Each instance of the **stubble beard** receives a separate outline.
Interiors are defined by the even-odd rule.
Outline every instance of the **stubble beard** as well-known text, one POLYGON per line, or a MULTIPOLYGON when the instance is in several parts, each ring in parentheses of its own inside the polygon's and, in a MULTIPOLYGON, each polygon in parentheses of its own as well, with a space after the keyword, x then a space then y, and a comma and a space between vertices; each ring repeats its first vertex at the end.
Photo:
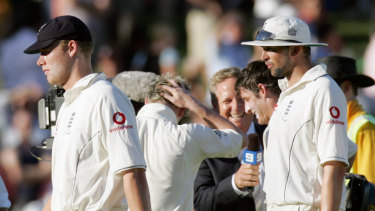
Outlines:
POLYGON ((275 68, 275 70, 271 71, 271 75, 276 78, 282 78, 287 77, 287 78, 291 75, 292 71, 292 67, 291 69, 290 65, 286 64, 282 67, 275 68))
POLYGON ((276 78, 280 78, 285 77, 285 68, 276 68, 276 69, 272 71, 271 69, 271 75, 276 78))

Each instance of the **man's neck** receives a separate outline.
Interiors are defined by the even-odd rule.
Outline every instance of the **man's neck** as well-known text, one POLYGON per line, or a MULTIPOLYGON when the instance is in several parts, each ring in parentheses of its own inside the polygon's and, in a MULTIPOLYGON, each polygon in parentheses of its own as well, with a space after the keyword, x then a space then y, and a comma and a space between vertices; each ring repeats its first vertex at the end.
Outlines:
POLYGON ((288 87, 291 87, 300 81, 305 73, 310 69, 312 68, 312 64, 310 62, 303 65, 301 65, 295 66, 290 76, 287 76, 288 82, 288 87))
POLYGON ((63 86, 64 89, 67 90, 71 89, 79 80, 92 73, 93 72, 92 70, 91 63, 88 61, 84 61, 84 63, 80 62, 76 62, 73 66, 72 68, 72 72, 70 74, 68 81, 63 86))

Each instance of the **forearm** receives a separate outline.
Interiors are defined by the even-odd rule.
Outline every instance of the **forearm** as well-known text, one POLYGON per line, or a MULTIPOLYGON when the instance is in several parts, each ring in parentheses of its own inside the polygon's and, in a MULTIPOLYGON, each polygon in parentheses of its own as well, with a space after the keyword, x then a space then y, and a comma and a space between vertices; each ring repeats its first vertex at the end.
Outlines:
POLYGON ((327 162, 324 166, 323 181, 321 193, 321 211, 335 211, 339 210, 341 200, 343 184, 344 181, 345 167, 344 163, 336 161, 331 161, 333 162, 327 162))
POLYGON ((209 108, 205 106, 198 100, 189 92, 180 87, 175 81, 171 80, 169 81, 174 87, 164 85, 160 86, 160 87, 168 92, 161 92, 161 96, 176 106, 182 108, 188 109, 195 114, 200 118, 207 122, 212 128, 223 129, 232 129, 236 131, 241 132, 239 128, 234 125, 228 120, 221 116, 216 112, 209 108))
POLYGON ((186 105, 187 109, 188 109, 209 124, 211 128, 222 129, 232 129, 236 131, 241 132, 240 129, 233 124, 231 122, 220 115, 215 111, 205 106, 195 98, 191 97, 187 102, 186 105))
POLYGON ((123 176, 124 190, 125 194, 130 210, 135 211, 146 211, 151 210, 150 199, 149 191, 144 169, 136 168, 138 169, 132 169, 125 172, 123 176))
POLYGON ((228 120, 223 117, 217 113, 217 112, 212 109, 210 109, 203 105, 199 102, 195 102, 197 103, 193 105, 188 107, 188 109, 195 113, 195 114, 206 122, 209 126, 210 127, 214 129, 231 129, 236 131, 242 135, 242 148, 246 147, 248 145, 248 141, 247 137, 243 134, 241 130, 228 120))
POLYGON ((51 211, 51 204, 52 196, 50 196, 47 202, 44 206, 42 210, 43 211, 51 211))

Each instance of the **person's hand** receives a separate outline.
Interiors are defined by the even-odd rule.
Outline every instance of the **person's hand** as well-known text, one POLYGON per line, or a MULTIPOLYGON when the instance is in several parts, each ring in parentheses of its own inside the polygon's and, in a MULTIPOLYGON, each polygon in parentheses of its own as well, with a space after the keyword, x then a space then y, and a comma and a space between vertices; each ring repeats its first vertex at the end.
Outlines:
POLYGON ((161 93, 161 96, 176 106, 182 108, 188 108, 188 104, 192 102, 190 101, 194 101, 194 99, 192 97, 190 92, 184 88, 179 86, 174 80, 168 80, 172 85, 172 87, 167 85, 160 85, 160 88, 166 91, 161 93))
POLYGON ((236 186, 241 190, 242 190, 247 187, 253 187, 258 185, 259 183, 259 173, 260 175, 259 169, 259 165, 243 164, 242 164, 238 171, 235 173, 234 180, 236 186))

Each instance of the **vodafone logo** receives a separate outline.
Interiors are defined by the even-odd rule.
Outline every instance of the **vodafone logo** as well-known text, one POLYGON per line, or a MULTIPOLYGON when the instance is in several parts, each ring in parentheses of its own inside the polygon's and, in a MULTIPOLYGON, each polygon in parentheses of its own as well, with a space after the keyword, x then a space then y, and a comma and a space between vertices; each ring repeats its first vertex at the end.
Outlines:
POLYGON ((340 115, 340 111, 336 106, 332 106, 330 109, 330 114, 333 118, 338 119, 340 115))
POLYGON ((125 123, 126 119, 125 115, 124 114, 120 112, 116 112, 113 116, 113 120, 115 123, 120 125, 125 123))

